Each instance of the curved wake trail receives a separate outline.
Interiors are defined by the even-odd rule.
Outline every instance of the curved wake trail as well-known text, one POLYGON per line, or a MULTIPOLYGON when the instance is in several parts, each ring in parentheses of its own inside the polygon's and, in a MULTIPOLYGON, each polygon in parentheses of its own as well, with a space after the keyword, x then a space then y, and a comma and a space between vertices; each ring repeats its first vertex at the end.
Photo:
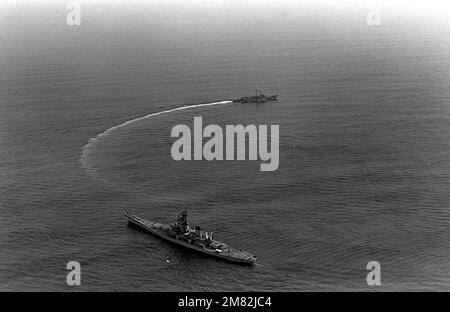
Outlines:
POLYGON ((101 138, 109 135, 114 131, 140 121, 146 119, 156 116, 173 112, 183 110, 208 106, 211 106, 229 104, 234 103, 231 101, 220 101, 218 102, 207 103, 201 104, 196 104, 178 107, 177 108, 169 109, 149 114, 144 116, 129 120, 121 124, 111 127, 100 133, 96 136, 90 139, 87 144, 82 147, 82 151, 80 159, 81 164, 84 169, 92 173, 92 165, 88 161, 87 157, 90 151, 97 141, 101 138))

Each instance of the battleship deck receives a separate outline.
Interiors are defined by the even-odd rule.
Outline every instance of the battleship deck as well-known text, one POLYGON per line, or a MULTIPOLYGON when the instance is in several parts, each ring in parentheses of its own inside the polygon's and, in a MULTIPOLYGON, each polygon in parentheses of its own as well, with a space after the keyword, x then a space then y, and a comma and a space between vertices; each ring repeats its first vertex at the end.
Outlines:
POLYGON ((213 240, 211 244, 213 246, 217 246, 217 249, 204 248, 189 243, 183 240, 177 239, 170 236, 166 232, 170 227, 170 225, 149 221, 132 214, 124 214, 128 218, 128 222, 152 234, 177 245, 217 258, 232 262, 243 264, 248 264, 252 265, 255 264, 257 257, 245 251, 229 246, 225 243, 213 240))

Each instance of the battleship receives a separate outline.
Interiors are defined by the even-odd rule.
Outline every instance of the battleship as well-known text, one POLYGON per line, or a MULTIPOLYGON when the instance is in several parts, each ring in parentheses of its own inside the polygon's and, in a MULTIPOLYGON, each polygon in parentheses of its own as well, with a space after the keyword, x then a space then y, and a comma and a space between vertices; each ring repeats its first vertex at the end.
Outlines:
POLYGON ((267 101, 276 101, 278 97, 277 93, 276 95, 265 96, 267 95, 263 94, 261 90, 256 90, 256 91, 255 95, 251 96, 242 97, 238 99, 234 99, 233 102, 238 103, 264 103, 267 101))
POLYGON ((199 226, 190 225, 187 219, 188 215, 186 209, 178 215, 177 221, 171 224, 165 224, 149 221, 141 218, 133 214, 126 213, 125 215, 128 219, 128 223, 167 241, 176 245, 190 249, 212 257, 240 264, 255 265, 257 257, 250 253, 228 245, 213 238, 214 233, 202 230, 199 226))

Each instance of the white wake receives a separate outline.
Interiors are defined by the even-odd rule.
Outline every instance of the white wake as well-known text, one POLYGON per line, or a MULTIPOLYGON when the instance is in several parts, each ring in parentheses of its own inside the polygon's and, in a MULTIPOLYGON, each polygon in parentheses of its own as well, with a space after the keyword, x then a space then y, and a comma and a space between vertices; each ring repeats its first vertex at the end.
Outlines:
POLYGON ((88 160, 88 155, 97 141, 103 137, 110 135, 114 131, 140 121, 146 119, 156 116, 173 112, 183 110, 196 108, 208 106, 221 105, 234 103, 231 101, 221 101, 219 102, 208 103, 189 105, 165 110, 149 114, 144 116, 129 120, 125 122, 112 127, 107 129, 96 136, 90 139, 87 144, 82 147, 82 151, 80 159, 81 164, 84 169, 91 172, 92 167, 88 160))

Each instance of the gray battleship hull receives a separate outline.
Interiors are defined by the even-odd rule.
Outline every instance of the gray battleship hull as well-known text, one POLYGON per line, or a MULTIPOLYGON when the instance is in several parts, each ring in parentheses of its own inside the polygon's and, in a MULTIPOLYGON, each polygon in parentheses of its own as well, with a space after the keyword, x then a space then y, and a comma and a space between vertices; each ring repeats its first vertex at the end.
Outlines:
POLYGON ((169 225, 165 225, 160 223, 149 221, 132 214, 125 214, 129 223, 137 227, 158 237, 176 245, 216 258, 236 263, 248 265, 254 265, 257 259, 257 257, 249 253, 227 245, 218 241, 213 241, 215 245, 223 247, 220 249, 212 249, 191 244, 185 241, 174 238, 168 235, 167 232, 169 225))

